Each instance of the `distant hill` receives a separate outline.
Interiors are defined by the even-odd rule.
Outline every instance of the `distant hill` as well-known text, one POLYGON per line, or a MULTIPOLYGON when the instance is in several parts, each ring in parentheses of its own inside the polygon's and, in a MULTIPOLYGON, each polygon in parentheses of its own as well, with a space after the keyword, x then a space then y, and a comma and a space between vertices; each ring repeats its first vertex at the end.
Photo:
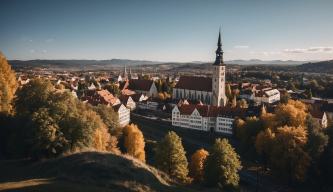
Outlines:
POLYGON ((327 61, 323 61, 311 63, 307 63, 300 65, 296 67, 298 71, 306 72, 323 73, 333 73, 333 60, 329 60, 327 61))
POLYGON ((190 189, 180 186, 164 173, 152 167, 130 157, 108 153, 90 152, 84 152, 36 163, 17 161, 0 161, 1 174, 0 172, 0 190, 15 191, 45 191, 49 192, 56 191, 145 191, 194 191, 190 189))
POLYGON ((233 60, 225 61, 226 64, 230 64, 247 65, 297 65, 302 64, 305 62, 303 61, 285 60, 266 60, 253 59, 249 60, 233 60))
POLYGON ((9 62, 13 67, 14 69, 27 68, 34 68, 38 67, 45 68, 49 68, 57 70, 57 69, 62 70, 86 70, 97 69, 95 70, 104 69, 109 69, 113 67, 122 67, 126 65, 126 66, 131 67, 129 66, 150 65, 162 63, 160 62, 148 61, 144 60, 138 60, 116 59, 111 59, 109 60, 28 60, 24 61, 20 60, 10 60, 9 62))

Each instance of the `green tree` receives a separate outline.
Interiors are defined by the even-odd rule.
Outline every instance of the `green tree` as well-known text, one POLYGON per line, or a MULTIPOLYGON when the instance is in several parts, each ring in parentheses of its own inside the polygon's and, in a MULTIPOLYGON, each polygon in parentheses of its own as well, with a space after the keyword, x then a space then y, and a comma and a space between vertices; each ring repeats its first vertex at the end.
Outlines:
POLYGON ((12 112, 12 106, 11 104, 17 87, 17 83, 15 75, 15 73, 11 68, 3 54, 0 51, 0 113, 3 113, 8 114, 12 112))
POLYGON ((15 109, 16 113, 20 116, 27 116, 37 111, 39 108, 46 107, 50 104, 50 97, 54 89, 54 88, 51 83, 47 80, 45 80, 37 78, 32 80, 27 84, 17 91, 17 92, 15 100, 15 109))
MULTIPOLYGON (((117 150, 116 141, 109 133, 107 127, 99 115, 95 112, 91 106, 83 103, 73 97, 70 93, 66 92, 62 93, 56 92, 50 82, 37 79, 30 82, 18 91, 17 97, 15 103, 17 117, 20 121, 20 127, 24 127, 22 137, 15 137, 19 141, 23 141, 22 147, 28 147, 28 155, 33 155, 39 157, 46 156, 46 157, 59 155, 67 151, 75 151, 87 148, 92 148, 101 151, 110 151, 117 150)), ((14 130, 13 135, 22 129, 14 130)))
POLYGON ((306 130, 302 127, 291 127, 285 126, 277 129, 272 145, 272 149, 270 159, 271 164, 274 171, 290 181, 303 181, 310 163, 311 158, 308 154, 305 149, 305 145, 307 142, 307 134, 306 130))
POLYGON ((65 145, 66 141, 63 134, 60 132, 58 124, 54 118, 50 113, 49 108, 41 108, 32 114, 32 120, 31 125, 29 125, 30 129, 34 129, 29 133, 31 133, 30 137, 31 141, 31 153, 33 157, 37 157, 44 156, 49 157, 54 156, 58 154, 63 151, 63 146, 65 145))
POLYGON ((209 155, 206 161, 204 171, 205 169, 204 176, 205 181, 208 185, 213 186, 218 184, 223 187, 237 187, 239 183, 239 176, 238 171, 240 171, 242 167, 239 155, 235 152, 234 148, 230 145, 227 139, 216 139, 215 143, 209 151, 209 155))
POLYGON ((121 92, 118 85, 117 85, 113 83, 108 83, 110 84, 106 84, 103 88, 107 90, 114 95, 118 97, 120 96, 121 92))
POLYGON ((155 161, 157 167, 171 176, 176 178, 184 182, 186 182, 188 178, 187 177, 189 171, 188 170, 188 162, 186 158, 186 153, 183 147, 181 139, 175 132, 171 131, 167 133, 167 134, 158 144, 156 148, 155 161))
POLYGON ((97 113, 102 119, 105 124, 108 128, 109 129, 109 133, 113 135, 118 135, 120 131, 119 124, 119 122, 118 113, 114 111, 112 107, 109 107, 105 105, 99 105, 95 107, 94 108, 94 109, 97 113))
POLYGON ((308 151, 310 156, 311 156, 313 161, 315 161, 319 159, 324 150, 328 143, 329 138, 321 129, 319 122, 313 119, 314 118, 310 115, 308 115, 306 121, 307 130, 308 134, 307 151, 308 151))
POLYGON ((326 146, 324 151, 320 159, 319 164, 319 170, 322 174, 322 177, 319 179, 325 180, 327 184, 332 185, 333 169, 333 164, 332 166, 333 158, 333 126, 331 126, 327 128, 326 133, 329 137, 329 141, 327 146, 326 146))
POLYGON ((236 124, 235 125, 235 133, 236 137, 240 140, 240 146, 242 151, 246 152, 246 154, 251 156, 256 153, 255 152, 254 144, 256 139, 257 134, 264 129, 262 121, 258 118, 254 116, 255 117, 250 117, 246 118, 245 122, 241 120, 237 120, 236 124))

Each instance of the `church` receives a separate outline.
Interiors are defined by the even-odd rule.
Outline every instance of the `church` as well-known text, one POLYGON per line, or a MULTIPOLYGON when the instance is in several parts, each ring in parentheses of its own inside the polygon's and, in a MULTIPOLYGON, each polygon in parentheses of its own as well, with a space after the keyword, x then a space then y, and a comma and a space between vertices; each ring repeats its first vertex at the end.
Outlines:
POLYGON ((201 101, 203 104, 217 106, 225 106, 227 101, 225 93, 225 78, 226 66, 223 61, 223 53, 221 39, 221 34, 219 31, 219 34, 216 53, 216 57, 215 61, 211 67, 212 73, 212 77, 180 76, 178 83, 173 89, 173 99, 179 100, 180 99, 188 99, 192 100, 201 101))
POLYGON ((173 97, 175 100, 180 99, 186 99, 200 101, 204 104, 179 104, 174 107, 172 111, 172 126, 180 127, 210 132, 217 132, 230 135, 233 134, 233 123, 236 117, 244 117, 247 110, 240 108, 233 108, 227 105, 226 106, 227 100, 225 92, 225 78, 226 66, 223 61, 223 55, 221 39, 221 33, 219 33, 215 62, 211 65, 212 77, 181 76, 173 91, 173 97))

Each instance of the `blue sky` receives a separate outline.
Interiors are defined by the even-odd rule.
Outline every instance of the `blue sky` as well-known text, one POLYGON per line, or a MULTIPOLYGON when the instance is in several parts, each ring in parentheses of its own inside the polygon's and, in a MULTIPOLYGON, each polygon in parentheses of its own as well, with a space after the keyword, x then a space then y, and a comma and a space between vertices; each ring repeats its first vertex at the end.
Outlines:
POLYGON ((333 59, 333 0, 173 0, 118 0, 51 0, 0 0, 0 16, 1 20, 0 35, 0 50, 10 59, 109 59, 113 58, 153 60, 162 61, 210 61, 214 59, 214 55, 219 27, 221 26, 224 54, 225 60, 240 59, 258 59, 269 60, 274 59, 291 60, 320 60, 333 59))

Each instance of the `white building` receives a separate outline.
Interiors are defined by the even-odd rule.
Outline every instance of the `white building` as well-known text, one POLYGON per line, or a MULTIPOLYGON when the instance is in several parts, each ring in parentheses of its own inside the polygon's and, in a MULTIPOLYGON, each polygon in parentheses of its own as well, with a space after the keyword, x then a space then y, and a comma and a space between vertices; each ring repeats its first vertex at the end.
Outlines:
POLYGON ((276 89, 270 89, 266 90, 261 90, 258 92, 254 94, 253 101, 257 103, 264 103, 269 104, 274 103, 280 101, 280 92, 276 89))
POLYGON ((136 104, 132 98, 131 96, 127 95, 121 95, 119 99, 120 99, 123 104, 132 111, 133 110, 136 108, 136 104))
POLYGON ((233 122, 237 116, 240 117, 244 116, 245 112, 244 109, 239 108, 221 107, 205 105, 183 105, 179 106, 175 106, 172 111, 172 125, 174 126, 192 129, 198 130, 205 131, 217 132, 225 134, 233 134, 233 122))
POLYGON ((122 127, 123 127, 129 124, 130 120, 130 109, 126 108, 123 104, 118 104, 120 105, 113 106, 113 108, 118 114, 119 126, 122 127))

